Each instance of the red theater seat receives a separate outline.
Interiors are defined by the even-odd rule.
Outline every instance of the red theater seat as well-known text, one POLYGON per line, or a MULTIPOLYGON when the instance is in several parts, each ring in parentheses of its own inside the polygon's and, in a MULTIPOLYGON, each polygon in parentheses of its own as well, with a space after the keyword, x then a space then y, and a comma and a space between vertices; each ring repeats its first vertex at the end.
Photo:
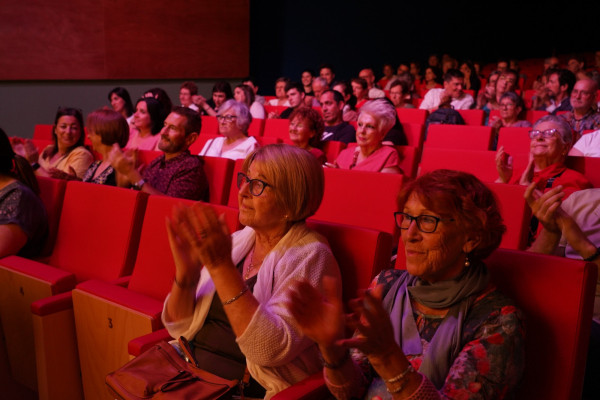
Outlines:
POLYGON ((257 137, 261 137, 263 134, 265 123, 265 119, 252 119, 252 121, 248 129, 248 135, 251 136, 257 137))
POLYGON ((61 212, 63 204, 67 181, 58 179, 54 179, 46 177, 36 176, 40 191, 40 197, 45 207, 48 218, 48 238, 40 255, 43 256, 47 256, 51 254, 56 239, 61 212))
POLYGON ((204 115, 200 118, 202 119, 202 123, 201 130, 200 134, 218 134, 219 131, 218 126, 218 122, 216 116, 208 116, 204 115))
POLYGON ((466 150, 489 150, 492 137, 492 128, 485 126, 446 125, 446 124, 429 125, 426 139, 424 145, 424 149, 431 148, 457 149, 466 150))
POLYGON ((415 147, 421 150, 422 149, 425 137, 425 131, 424 124, 410 123, 402 123, 403 128, 405 135, 407 139, 408 145, 415 147))
POLYGON ((289 139, 289 119, 267 119, 265 122, 264 133, 263 131, 263 136, 268 137, 276 137, 281 139, 284 141, 289 139))
POLYGON ((505 128, 500 128, 498 138, 498 148, 504 145, 504 151, 512 155, 513 154, 522 153, 529 154, 531 141, 529 137, 529 132, 532 128, 524 127, 503 127, 505 128))
POLYGON ((53 141, 52 132, 53 125, 43 124, 36 124, 34 128, 33 139, 37 139, 44 140, 53 141))
POLYGON ((212 204, 219 204, 223 205, 227 203, 229 197, 229 193, 233 168, 235 162, 230 159, 219 157, 210 157, 206 156, 202 158, 205 162, 203 167, 209 184, 209 202, 212 204))
POLYGON ((485 114, 483 110, 476 109, 468 110, 457 110, 463 118, 466 125, 471 126, 482 126, 485 118, 485 114))
POLYGON ((407 123, 411 123, 420 124, 424 125, 429 111, 416 108, 396 108, 398 118, 402 124, 407 123))
MULTIPOLYGON (((151 196, 145 213, 138 252, 133 272, 126 287, 95 280, 88 281, 81 284, 73 291, 73 305, 77 330, 77 344, 79 351, 85 399, 93 399, 106 392, 104 380, 106 375, 128 361, 127 345, 130 339, 161 329, 162 325, 160 318, 163 302, 172 285, 175 268, 165 228, 165 218, 170 215, 174 206, 179 203, 190 205, 195 202, 161 196, 151 196)), ((225 213, 227 225, 232 232, 239 228, 238 211, 224 206, 211 205, 217 213, 225 213)))
POLYGON ((337 158, 340 152, 347 147, 346 143, 338 141, 324 141, 322 147, 323 152, 324 152, 329 163, 333 163, 337 158))
POLYGON ((587 179, 591 182, 594 187, 599 188, 600 186, 600 158, 594 157, 588 157, 568 156, 565 163, 567 167, 575 170, 585 175, 587 179))
POLYGON ((36 363, 39 376, 52 378, 40 378, 39 392, 53 391, 44 385, 60 386, 71 379, 76 379, 70 390, 77 391, 76 378, 64 375, 68 372, 61 367, 77 361, 68 359, 68 350, 62 358, 45 358, 38 334, 42 336, 47 333, 57 340, 52 342, 55 349, 73 346, 75 333, 72 329, 72 312, 49 315, 45 321, 32 321, 30 307, 33 302, 40 301, 52 302, 47 297, 70 291, 76 283, 91 279, 112 281, 131 273, 138 245, 142 219, 147 197, 145 193, 109 186, 70 181, 67 185, 60 218, 55 246, 46 264, 14 256, 0 260, 0 283, 3 288, 3 295, 0 299, 0 310, 13 376, 18 381, 33 389, 37 387, 36 372, 36 363), (62 321, 47 332, 43 325, 48 319, 62 321))

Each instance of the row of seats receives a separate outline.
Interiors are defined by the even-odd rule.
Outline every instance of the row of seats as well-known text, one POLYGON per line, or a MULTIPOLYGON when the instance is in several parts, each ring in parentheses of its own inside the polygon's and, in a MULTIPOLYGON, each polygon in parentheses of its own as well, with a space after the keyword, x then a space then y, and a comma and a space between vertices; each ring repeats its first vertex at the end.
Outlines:
MULTIPOLYGON (((44 263, 13 256, 0 260, 0 281, 5 292, 0 301, 0 314, 14 378, 21 383, 38 390, 41 398, 56 399, 86 398, 95 399, 110 398, 105 395, 104 376, 128 360, 128 341, 161 328, 160 315, 163 301, 171 286, 174 268, 165 229, 165 220, 175 204, 193 202, 160 196, 148 196, 142 193, 124 189, 78 182, 63 182, 41 178, 42 191, 52 184, 65 188, 64 193, 55 197, 56 204, 63 198, 59 223, 56 243, 51 254, 44 263)), ((387 266, 392 249, 392 234, 377 230, 313 220, 308 224, 327 238, 343 272, 345 300, 355 297, 358 289, 366 287, 380 269, 387 266)), ((228 227, 232 232, 240 228, 236 209, 212 204, 217 212, 225 214, 228 227)))

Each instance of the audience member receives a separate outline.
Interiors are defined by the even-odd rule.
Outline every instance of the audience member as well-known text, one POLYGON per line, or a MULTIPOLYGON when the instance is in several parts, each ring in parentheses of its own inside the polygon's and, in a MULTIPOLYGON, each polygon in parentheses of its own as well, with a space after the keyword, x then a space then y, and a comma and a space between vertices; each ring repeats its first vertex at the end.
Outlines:
POLYGON ((363 79, 367 82, 368 94, 368 98, 371 99, 381 98, 385 97, 385 92, 379 88, 375 84, 375 76, 372 68, 364 68, 359 73, 359 78, 363 79))
POLYGON ((319 76, 324 79, 325 79, 327 87, 327 88, 331 87, 331 86, 335 79, 335 72, 334 67, 330 64, 325 63, 320 66, 319 71, 319 76))
POLYGON ((494 138, 492 146, 492 150, 496 150, 499 130, 504 127, 530 127, 532 126, 530 122, 524 119, 525 109, 522 98, 514 92, 506 92, 500 97, 499 108, 500 116, 489 119, 488 123, 493 129, 494 138))
POLYGON ((318 160, 321 165, 327 161, 325 155, 321 149, 321 138, 324 128, 324 122, 320 113, 312 108, 301 107, 294 110, 290 116, 289 137, 293 144, 297 147, 307 150, 318 160))
POLYGON ((428 66, 425 70, 424 80, 424 84, 422 86, 422 91, 421 95, 423 96, 428 90, 436 88, 442 88, 442 72, 439 68, 428 66))
POLYGON ((237 177, 240 222, 245 228, 230 235, 211 207, 199 203, 189 208, 177 207, 166 224, 175 263, 175 280, 163 306, 162 323, 173 337, 185 336, 192 344, 195 357, 200 367, 225 378, 241 380, 246 369, 262 388, 262 393, 243 393, 249 397, 269 399, 278 392, 318 372, 321 368, 317 345, 302 333, 285 306, 288 299, 288 289, 295 280, 301 280, 323 296, 323 280, 336 286, 337 301, 341 301, 341 281, 339 269, 326 240, 306 226, 305 220, 317 211, 325 190, 323 169, 312 155, 293 146, 280 144, 262 147, 246 159, 237 177))
POLYGON ((201 114, 212 116, 217 116, 220 107, 228 100, 233 98, 233 93, 230 84, 225 81, 218 81, 213 86, 211 99, 207 100, 200 95, 193 96, 193 101, 199 108, 201 114))
POLYGON ((113 110, 120 113, 126 119, 128 124, 131 125, 133 121, 134 108, 128 91, 122 87, 116 87, 110 91, 108 95, 108 99, 110 102, 113 110))
POLYGON ((244 158, 258 147, 258 143, 254 137, 248 135, 247 131, 252 120, 252 117, 246 104, 233 100, 229 100, 222 105, 217 117, 219 124, 219 133, 224 136, 208 140, 199 154, 201 156, 223 157, 235 160, 244 158))
POLYGON ((483 109, 488 115, 490 110, 497 108, 496 93, 496 85, 500 75, 500 71, 491 72, 484 89, 478 92, 476 108, 479 109, 483 109))
POLYGON ((546 72, 546 86, 539 88, 533 101, 532 108, 539 110, 545 110, 550 113, 555 114, 560 111, 571 111, 572 109, 570 102, 570 95, 575 84, 576 80, 575 75, 567 69, 548 69, 546 72))
POLYGON ((472 96, 463 92, 464 75, 459 70, 451 69, 444 75, 444 88, 430 89, 425 96, 419 108, 433 111, 443 105, 451 104, 454 109, 468 109, 472 106, 474 101, 472 96))
POLYGON ((383 89, 385 90, 389 90, 391 89, 390 84, 396 80, 397 76, 394 75, 393 65, 387 63, 383 65, 383 76, 377 83, 378 87, 383 89))
POLYGON ((378 99, 367 102, 360 110, 357 124, 356 137, 357 146, 346 148, 339 154, 333 166, 338 168, 389 173, 402 173, 399 156, 395 148, 391 146, 384 146, 382 143, 386 135, 394 125, 396 121, 396 112, 392 104, 384 99, 378 99))
POLYGON ((314 98, 314 94, 312 86, 313 80, 315 76, 314 72, 310 69, 306 69, 302 72, 301 76, 301 80, 304 90, 306 96, 313 96, 314 98))
POLYGON ((573 141, 573 134, 570 126, 561 116, 547 115, 537 121, 530 132, 531 143, 530 148, 530 160, 525 170, 520 174, 513 174, 512 157, 505 152, 503 146, 499 148, 496 157, 496 164, 499 175, 497 182, 506 183, 528 185, 532 182, 536 182, 538 189, 542 191, 562 185, 567 196, 575 191, 592 187, 588 179, 579 172, 569 169, 565 165, 565 159, 573 141))
POLYGON ((173 107, 172 101, 164 89, 157 87, 147 90, 142 97, 150 97, 158 100, 162 107, 162 111, 163 119, 170 113, 173 107))
POLYGON ((276 98, 269 100, 268 105, 275 106, 284 106, 289 107, 289 102, 288 102, 285 89, 287 84, 290 82, 290 79, 286 77, 281 77, 276 80, 275 87, 275 94, 276 98))
POLYGON ((368 85, 365 79, 361 78, 354 78, 351 80, 352 92, 356 99, 356 103, 355 107, 358 111, 369 99, 368 92, 369 94, 368 85))
POLYGON ((410 101, 410 93, 408 84, 404 81, 396 80, 390 84, 390 99, 396 108, 415 108, 413 104, 410 101))
POLYGON ((73 108, 61 108, 57 110, 52 131, 53 144, 46 147, 39 156, 33 144, 25 146, 26 156, 27 160, 31 163, 35 171, 36 175, 68 180, 75 179, 81 179, 89 166, 93 161, 93 154, 84 147, 84 125, 81 110, 73 108))
POLYGON ((164 121, 164 126, 159 135, 158 149, 164 153, 150 162, 141 174, 136 167, 135 159, 131 156, 130 152, 123 153, 116 142, 109 154, 109 160, 112 166, 117 172, 117 182, 119 186, 128 187, 151 194, 206 201, 208 200, 208 183, 199 157, 190 155, 188 148, 197 138, 201 129, 201 116, 196 112, 186 107, 175 107, 164 121))
MULTIPOLYGON (((278 118, 288 119, 292 112, 297 109, 305 106, 304 101, 305 95, 302 84, 297 82, 289 82, 286 86, 286 95, 288 100, 289 106, 286 110, 282 111, 278 118)), ((271 114, 270 117, 274 117, 271 114)))
POLYGON ((198 93, 198 88, 196 84, 191 81, 186 81, 181 84, 179 95, 179 99, 182 106, 190 108, 196 111, 200 111, 199 110, 198 106, 193 103, 193 96, 196 96, 198 93))
POLYGON ((352 121, 356 121, 358 115, 355 108, 356 104, 356 98, 353 94, 353 90, 350 83, 346 81, 338 81, 334 83, 332 89, 342 94, 344 103, 343 114, 343 120, 347 122, 352 121))
POLYGON ((17 255, 25 257, 37 257, 45 242, 48 231, 47 217, 45 207, 38 196, 39 192, 37 181, 30 164, 26 159, 15 153, 5 132, 0 128, 0 258, 12 255, 17 255))
POLYGON ((253 77, 248 76, 243 79, 241 83, 246 85, 250 87, 253 91, 255 96, 255 101, 264 106, 265 102, 265 98, 262 96, 258 94, 258 91, 259 87, 257 83, 253 77))
POLYGON ((356 133, 354 127, 343 119, 343 111, 345 107, 345 102, 341 93, 335 90, 326 90, 321 97, 321 104, 324 122, 324 129, 321 140, 325 141, 329 140, 340 141, 346 143, 356 142, 356 133))
POLYGON ((505 59, 501 59, 497 61, 496 69, 501 73, 503 73, 508 70, 509 66, 509 62, 505 59))
POLYGON ((336 399, 467 399, 482 398, 495 399, 512 398, 519 386, 525 363, 525 330, 524 317, 513 301, 500 293, 491 282, 484 260, 499 246, 505 227, 494 194, 473 175, 458 171, 435 170, 404 186, 398 201, 399 212, 394 213, 406 254, 406 269, 383 270, 374 280, 370 290, 363 291, 359 298, 348 303, 352 314, 346 315, 333 282, 324 281, 327 295, 323 295, 301 282, 291 287, 287 305, 303 332, 317 342, 323 359, 323 372, 328 388, 336 399), (346 335, 346 324, 355 332, 351 338, 346 335))
POLYGON ((315 77, 312 82, 312 90, 314 98, 317 102, 319 102, 321 96, 324 91, 329 89, 329 85, 327 83, 326 79, 321 77, 315 77))
POLYGON ((255 101, 255 96, 254 92, 250 86, 243 84, 238 84, 234 90, 234 98, 236 101, 244 103, 248 106, 253 119, 265 119, 266 113, 263 105, 255 101))
POLYGON ((478 92, 481 88, 481 81, 477 75, 472 62, 467 60, 461 63, 460 67, 460 71, 464 74, 464 89, 473 91, 476 97, 478 92))
POLYGON ((571 94, 570 99, 572 110, 562 114, 561 115, 569 124, 575 133, 575 141, 579 140, 584 130, 596 130, 600 128, 600 114, 596 109, 597 87, 596 82, 588 78, 576 82, 571 94))
POLYGON ((575 76, 577 80, 589 78, 585 71, 585 60, 580 56, 574 56, 569 59, 567 65, 567 69, 572 72, 575 76))
POLYGON ((164 111, 159 101, 151 97, 146 97, 138 100, 136 104, 136 111, 134 115, 133 125, 135 129, 131 130, 129 139, 126 148, 130 149, 147 150, 156 150, 160 138, 159 134, 163 126, 165 119, 164 111))
POLYGON ((119 113, 109 110, 99 109, 89 114, 87 120, 87 125, 88 137, 92 144, 93 150, 101 155, 103 159, 95 161, 91 164, 83 176, 82 181, 87 182, 116 186, 116 173, 109 160, 109 154, 114 144, 117 144, 120 148, 124 148, 127 144, 129 137, 129 130, 125 119, 119 113))
POLYGON ((443 57, 442 69, 442 73, 445 74, 451 69, 458 69, 459 65, 457 60, 450 56, 445 54, 443 57))

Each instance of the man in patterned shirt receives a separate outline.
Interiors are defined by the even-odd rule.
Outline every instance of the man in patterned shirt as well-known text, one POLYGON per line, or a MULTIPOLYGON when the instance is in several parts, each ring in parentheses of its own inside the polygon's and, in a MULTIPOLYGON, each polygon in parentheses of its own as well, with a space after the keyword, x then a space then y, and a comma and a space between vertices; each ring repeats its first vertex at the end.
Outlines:
POLYGON ((201 127, 201 117, 197 112, 185 107, 176 107, 167 117, 160 133, 161 137, 157 147, 165 153, 155 159, 140 173, 135 167, 134 158, 122 152, 118 145, 114 145, 109 157, 111 164, 117 172, 118 186, 129 187, 146 192, 150 194, 163 195, 194 200, 208 200, 208 183, 203 168, 201 159, 190 154, 188 149, 198 137, 201 127))
POLYGON ((575 133, 574 140, 575 143, 581 136, 583 131, 588 130, 596 130, 600 128, 600 115, 594 107, 596 103, 596 99, 597 85, 595 81, 591 79, 583 79, 576 82, 571 94, 570 99, 573 110, 560 115, 570 124, 575 133))

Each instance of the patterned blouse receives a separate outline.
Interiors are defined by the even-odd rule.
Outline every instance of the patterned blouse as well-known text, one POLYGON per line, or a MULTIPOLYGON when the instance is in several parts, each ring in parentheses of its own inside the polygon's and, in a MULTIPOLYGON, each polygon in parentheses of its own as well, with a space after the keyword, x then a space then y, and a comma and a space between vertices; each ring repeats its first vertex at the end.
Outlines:
POLYGON ((91 164, 85 173, 83 177, 83 182, 89 182, 98 184, 116 186, 116 175, 115 171, 112 166, 109 165, 106 169, 96 176, 94 177, 95 172, 98 169, 102 162, 101 160, 97 160, 91 164))
MULTIPOLYGON (((443 387, 438 391, 425 375, 421 385, 411 397, 422 399, 501 399, 514 392, 523 374, 524 364, 524 326, 522 313, 509 300, 491 286, 475 300, 463 326, 462 337, 462 349, 450 368, 443 387)), ((360 369, 364 378, 362 391, 353 384, 334 386, 328 382, 329 390, 339 399, 352 398, 367 389, 366 395, 359 398, 384 400, 393 398, 387 391, 384 383, 371 366, 366 356, 357 350, 353 350, 352 357, 360 369)), ((417 372, 420 367, 424 355, 443 318, 413 312, 423 347, 424 354, 406 356, 417 372)), ((397 278, 407 272, 402 270, 385 270, 373 282, 384 283, 384 294, 388 291, 397 278)))

